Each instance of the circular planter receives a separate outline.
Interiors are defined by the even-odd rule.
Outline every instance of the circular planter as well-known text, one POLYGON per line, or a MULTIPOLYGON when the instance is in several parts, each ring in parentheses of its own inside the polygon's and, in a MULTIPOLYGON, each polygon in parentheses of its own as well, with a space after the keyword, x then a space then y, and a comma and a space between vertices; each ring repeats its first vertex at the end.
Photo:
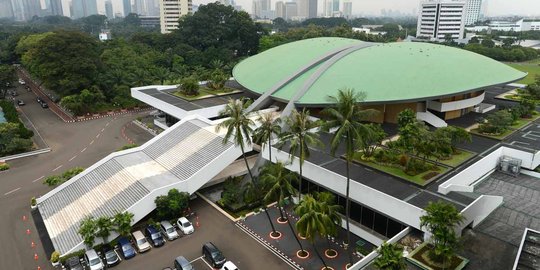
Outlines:
POLYGON ((31 205, 31 210, 35 210, 37 208, 37 204, 35 205, 31 205))
POLYGON ((338 252, 336 250, 332 249, 326 249, 325 252, 324 251, 326 257, 330 259, 336 258, 338 256, 338 252))
POLYGON ((352 265, 349 263, 347 263, 344 267, 345 270, 349 269, 352 265))
POLYGON ((308 239, 307 238, 303 236, 299 233, 297 235, 300 239, 304 240, 308 239))
POLYGON ((278 216, 277 221, 279 224, 285 224, 289 221, 286 219, 282 220, 280 216, 279 218, 278 216))
POLYGON ((309 253, 307 250, 304 250, 305 254, 302 254, 302 250, 299 250, 296 252, 296 256, 301 259, 305 259, 309 257, 310 254, 309 253))
POLYGON ((269 234, 270 238, 275 239, 273 240, 280 239, 282 237, 282 233, 278 231, 275 231, 275 236, 273 231, 272 230, 269 234))
POLYGON ((59 261, 57 262, 51 262, 51 263, 53 267, 57 267, 60 263, 59 261))
POLYGON ((320 269, 323 270, 333 270, 335 269, 329 266, 325 267, 324 266, 320 269))

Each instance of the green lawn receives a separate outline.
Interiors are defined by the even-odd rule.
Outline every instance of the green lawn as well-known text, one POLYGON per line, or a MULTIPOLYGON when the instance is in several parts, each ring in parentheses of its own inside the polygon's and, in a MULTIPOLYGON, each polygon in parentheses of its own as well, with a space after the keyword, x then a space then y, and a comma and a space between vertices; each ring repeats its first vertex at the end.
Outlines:
POLYGON ((206 87, 201 87, 199 90, 199 94, 195 96, 189 96, 185 95, 180 91, 175 91, 170 93, 173 95, 179 97, 188 101, 194 101, 211 97, 220 96, 238 93, 243 91, 230 88, 226 88, 215 90, 210 89, 206 87))
POLYGON ((540 61, 536 59, 536 61, 517 63, 506 63, 512 67, 524 72, 527 72, 528 74, 526 77, 516 83, 527 84, 531 84, 535 82, 535 78, 536 76, 540 76, 540 61))
POLYGON ((477 130, 479 129, 473 129, 469 132, 482 136, 492 138, 498 140, 502 140, 509 136, 514 132, 517 130, 510 129, 506 131, 501 134, 497 135, 493 135, 481 133, 477 130))
POLYGON ((210 96, 212 96, 207 93, 202 91, 199 91, 199 94, 194 96, 189 96, 184 94, 180 91, 175 91, 170 93, 173 95, 179 97, 188 101, 193 101, 197 100, 210 96))
POLYGON ((451 159, 445 160, 439 160, 437 161, 441 163, 452 167, 457 167, 474 156, 476 154, 474 153, 466 150, 460 149, 458 149, 459 154, 453 155, 451 159))
MULTIPOLYGON (((400 178, 419 185, 424 186, 429 183, 431 179, 427 181, 421 177, 431 172, 436 172, 432 170, 413 176, 407 174, 400 168, 382 165, 371 161, 367 161, 359 159, 355 159, 356 162, 375 169, 389 174, 400 178)), ((439 175, 444 173, 449 169, 441 166, 436 167, 440 170, 436 171, 439 175)))

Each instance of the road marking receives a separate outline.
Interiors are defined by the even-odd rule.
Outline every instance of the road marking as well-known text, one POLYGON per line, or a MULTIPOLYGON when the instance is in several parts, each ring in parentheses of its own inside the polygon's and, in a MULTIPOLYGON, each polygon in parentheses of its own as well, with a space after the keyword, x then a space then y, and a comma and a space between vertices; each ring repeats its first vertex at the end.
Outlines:
POLYGON ((211 269, 215 269, 207 262, 206 261, 204 258, 199 258, 211 269))
POLYGON ((3 195, 8 195, 21 189, 20 187, 18 188, 17 188, 6 193, 3 195))
POLYGON ((107 122, 105 126, 107 126, 105 127, 109 126, 110 122, 107 122))
POLYGON ((102 128, 101 131, 102 132, 106 129, 104 128, 102 128))
POLYGON ((63 165, 61 165, 52 170, 53 172, 61 168, 63 165))
POLYGON ((44 176, 42 176, 32 181, 34 183, 44 178, 44 176))
POLYGON ((96 135, 96 139, 100 137, 101 133, 96 135))
POLYGON ((89 145, 91 145, 96 141, 92 140, 89 145))
POLYGON ((73 157, 68 160, 71 161, 77 157, 77 155, 73 156, 73 157))
POLYGON ((86 147, 80 151, 82 153, 88 149, 86 147))
POLYGON ((205 255, 201 256, 189 262, 192 263, 193 263, 198 260, 203 258, 204 256, 205 255))

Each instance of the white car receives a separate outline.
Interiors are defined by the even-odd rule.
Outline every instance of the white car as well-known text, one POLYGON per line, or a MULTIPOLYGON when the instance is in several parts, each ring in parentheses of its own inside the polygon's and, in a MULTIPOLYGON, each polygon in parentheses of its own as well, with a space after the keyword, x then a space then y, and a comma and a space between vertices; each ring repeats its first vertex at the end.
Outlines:
POLYGON ((135 242, 135 245, 139 253, 145 252, 151 249, 151 246, 141 231, 136 231, 132 233, 133 238, 135 242))
POLYGON ((21 79, 19 79, 19 83, 22 85, 25 85, 25 81, 21 79))
POLYGON ((178 232, 176 230, 169 221, 161 221, 160 224, 160 229, 162 233, 162 234, 167 240, 171 241, 177 239, 179 236, 178 232))
POLYGON ((94 249, 89 249, 91 250, 86 251, 84 257, 85 260, 90 270, 101 270, 105 269, 105 267, 102 261, 94 249))
POLYGON ((187 218, 183 217, 182 217, 178 219, 177 224, 180 230, 184 234, 190 234, 194 232, 194 228, 192 224, 187 218))
POLYGON ((221 269, 222 270, 238 270, 238 267, 232 262, 230 261, 226 261, 228 262, 225 262, 221 269))

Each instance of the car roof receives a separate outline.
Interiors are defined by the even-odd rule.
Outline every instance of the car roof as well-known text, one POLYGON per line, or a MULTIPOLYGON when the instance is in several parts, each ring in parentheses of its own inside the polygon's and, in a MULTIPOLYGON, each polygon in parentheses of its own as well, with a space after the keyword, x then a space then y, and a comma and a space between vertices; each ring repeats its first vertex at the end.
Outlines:
POLYGON ((157 229, 152 225, 149 225, 146 229, 151 233, 157 233, 157 229))
POLYGON ((188 219, 184 217, 180 217, 178 220, 181 222, 189 222, 189 220, 188 219))
POLYGON ((130 244, 130 242, 127 238, 123 237, 121 237, 118 239, 118 243, 122 245, 130 244))
POLYGON ((226 261, 228 262, 225 262, 222 268, 226 268, 230 270, 237 269, 236 265, 232 262, 230 261, 226 261))
POLYGON ((88 258, 91 259, 98 257, 98 256, 95 250, 93 249, 89 249, 91 250, 87 250, 85 253, 88 258))
POLYGON ((191 263, 186 259, 186 258, 182 256, 178 256, 175 260, 182 266, 189 264, 191 263))
POLYGON ((132 234, 135 239, 139 239, 144 238, 144 236, 141 231, 136 231, 132 233, 132 234))
POLYGON ((172 224, 168 221, 161 221, 161 223, 160 221, 161 225, 165 227, 165 228, 172 227, 172 224))
POLYGON ((204 246, 210 249, 212 249, 216 250, 217 248, 212 242, 208 242, 204 244, 204 246))
POLYGON ((103 246, 102 244, 102 250, 105 251, 109 251, 114 249, 108 244, 104 244, 103 246))

